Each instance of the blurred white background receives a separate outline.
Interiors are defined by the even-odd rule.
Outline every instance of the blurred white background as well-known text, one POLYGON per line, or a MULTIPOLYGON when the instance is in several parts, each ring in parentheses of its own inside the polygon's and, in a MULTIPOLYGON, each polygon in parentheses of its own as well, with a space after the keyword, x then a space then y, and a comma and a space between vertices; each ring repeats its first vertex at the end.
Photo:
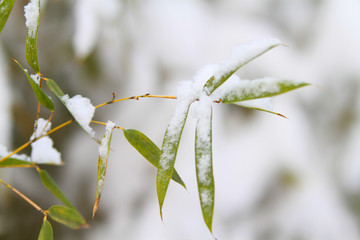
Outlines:
MULTIPOLYGON (((70 95, 81 94, 90 98, 94 105, 111 100, 113 91, 119 98, 148 93, 174 95, 179 81, 189 80, 205 65, 219 62, 228 57, 232 46, 270 36, 278 38, 289 46, 276 48, 250 63, 237 72, 241 79, 251 79, 271 76, 310 82, 311 86, 274 98, 275 110, 287 116, 288 120, 262 112, 245 110, 235 106, 219 105, 214 108, 214 172, 216 192, 213 232, 216 239, 267 240, 359 240, 360 206, 360 103, 358 98, 360 87, 360 2, 356 0, 191 0, 131 0, 90 0, 64 1, 49 0, 43 1, 38 43, 39 61, 42 74, 55 80, 70 95)), ((97 146, 75 124, 54 135, 55 147, 61 151, 65 166, 46 168, 90 223, 91 229, 72 231, 54 222, 55 239, 170 239, 174 240, 213 239, 203 222, 197 192, 194 159, 194 119, 190 115, 180 144, 176 167, 187 186, 187 191, 171 182, 164 206, 164 224, 160 220, 155 185, 156 170, 127 143, 121 131, 114 132, 106 181, 99 209, 94 221, 90 218, 95 197, 97 158, 97 146)), ((16 1, 13 11, 0 36, 0 143, 14 149, 30 137, 36 110, 36 100, 24 76, 10 58, 14 58, 25 64, 25 42, 26 32, 23 7, 28 1, 16 1)), ((119 126, 141 130, 159 146, 175 105, 173 100, 143 99, 115 104, 97 110, 95 119, 101 121, 113 120, 119 126)), ((11 192, 0 187, 0 239, 36 239, 41 223, 42 216, 11 192)), ((28 169, 7 169, 0 172, 1 177, 11 183, 45 208, 59 202, 43 189, 35 171, 28 169)), ((53 127, 70 118, 58 103, 53 127)), ((99 138, 104 132, 103 127, 95 127, 99 138)))

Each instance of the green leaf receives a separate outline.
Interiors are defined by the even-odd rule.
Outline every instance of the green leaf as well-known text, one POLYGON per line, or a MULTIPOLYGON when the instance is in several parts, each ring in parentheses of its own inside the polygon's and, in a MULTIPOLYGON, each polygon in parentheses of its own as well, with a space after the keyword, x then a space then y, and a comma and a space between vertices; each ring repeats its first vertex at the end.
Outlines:
POLYGON ((38 240, 53 240, 53 231, 52 227, 50 223, 47 219, 48 218, 44 217, 43 222, 38 238, 38 240))
POLYGON ((273 48, 282 44, 280 41, 276 39, 269 38, 263 40, 251 42, 249 43, 240 45, 234 48, 232 54, 229 59, 228 59, 221 64, 218 71, 208 80, 204 86, 203 90, 209 95, 212 93, 229 78, 240 68, 251 61, 273 48))
POLYGON ((282 94, 295 89, 309 85, 308 83, 291 81, 289 80, 278 79, 272 78, 263 78, 265 79, 247 80, 240 80, 234 83, 229 90, 224 93, 224 96, 221 97, 223 103, 231 103, 261 98, 270 97, 282 94))
MULTIPOLYGON (((25 7, 25 17, 27 14, 26 15, 27 8, 35 8, 30 10, 32 14, 31 18, 37 17, 33 23, 31 23, 31 26, 26 26, 28 27, 28 31, 27 35, 25 48, 26 54, 26 60, 36 73, 39 73, 40 71, 37 54, 37 41, 39 24, 40 12, 40 0, 31 2, 26 6, 25 7), (34 14, 37 10, 37 16, 34 16, 34 14), (33 4, 30 6, 28 5, 33 4)), ((28 18, 26 23, 27 25, 28 23, 28 18)))
POLYGON ((8 18, 13 7, 15 0, 2 0, 0 3, 0 34, 2 30, 7 21, 8 18))
POLYGON ((286 118, 288 118, 287 117, 277 112, 274 112, 272 109, 272 105, 269 98, 263 98, 259 99, 256 99, 238 102, 234 102, 233 104, 238 106, 250 109, 255 110, 266 112, 272 114, 286 118))
POLYGON ((95 203, 93 209, 93 213, 92 218, 94 218, 96 211, 97 211, 101 196, 105 180, 106 173, 107 169, 109 153, 112 136, 112 135, 114 128, 108 129, 108 127, 107 126, 105 135, 99 148, 99 152, 100 152, 98 160, 97 181, 96 194, 96 198, 95 203))
POLYGON ((54 104, 52 101, 44 92, 40 87, 29 75, 23 68, 18 61, 14 60, 21 68, 27 77, 32 87, 35 94, 41 105, 50 110, 50 111, 54 111, 54 104))
POLYGON ((204 220, 211 233, 212 231, 212 224, 214 205, 214 182, 212 162, 212 108, 200 119, 198 119, 196 127, 195 146, 195 156, 197 181, 200 201, 200 203, 204 220))
POLYGON ((164 137, 157 175, 156 182, 156 186, 159 205, 160 211, 160 216, 162 219, 162 208, 165 197, 169 184, 171 178, 173 173, 175 161, 180 140, 182 133, 186 120, 188 114, 189 108, 192 102, 185 103, 179 104, 168 126, 164 137))
POLYGON ((63 102, 62 98, 65 94, 64 93, 55 81, 51 79, 46 79, 46 82, 49 89, 63 102))
MULTIPOLYGON (((157 146, 156 144, 151 141, 148 137, 139 131, 138 131, 134 129, 124 129, 123 131, 125 137, 132 146, 147 160, 154 166, 159 169, 159 161, 161 153, 161 151, 157 146)), ((183 186, 186 190, 186 187, 184 183, 179 175, 175 169, 174 170, 171 178, 176 182, 183 186)))
POLYGON ((43 184, 49 191, 63 203, 67 206, 71 208, 75 209, 73 205, 71 203, 62 192, 60 189, 51 177, 46 171, 39 168, 37 168, 37 170, 39 174, 43 184))
POLYGON ((70 228, 74 229, 78 229, 86 227, 89 227, 85 220, 75 209, 66 207, 64 206, 57 205, 50 207, 47 211, 48 215, 54 220, 60 223, 65 225, 70 228))
POLYGON ((32 167, 36 164, 34 162, 30 162, 13 158, 8 158, 0 162, 0 168, 13 167, 32 167))

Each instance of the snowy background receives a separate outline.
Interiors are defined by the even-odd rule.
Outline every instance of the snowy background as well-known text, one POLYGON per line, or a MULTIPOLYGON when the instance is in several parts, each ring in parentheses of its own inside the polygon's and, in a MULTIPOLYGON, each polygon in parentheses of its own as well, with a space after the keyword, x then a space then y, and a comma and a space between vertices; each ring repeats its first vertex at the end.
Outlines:
MULTIPOLYGON (((57 81, 64 91, 72 96, 78 94, 89 97, 94 105, 111 100, 113 91, 119 98, 148 93, 175 95, 178 82, 191 79, 206 64, 219 63, 229 56, 231 47, 238 44, 271 36, 280 39, 289 46, 274 49, 242 68, 237 74, 245 80, 270 76, 309 82, 314 85, 274 98, 275 110, 290 118, 286 119, 265 113, 245 110, 236 106, 218 105, 214 107, 214 172, 216 193, 213 229, 217 239, 275 240, 355 240, 360 239, 360 102, 359 98, 360 82, 360 2, 356 0, 220 0, 131 0, 91 0, 43 1, 38 43, 39 61, 42 74, 57 81)), ((91 229, 72 231, 54 222, 55 239, 172 239, 176 240, 213 239, 202 220, 196 185, 194 158, 194 132, 195 118, 190 114, 180 145, 176 168, 187 185, 187 192, 176 184, 171 183, 164 205, 164 224, 160 221, 155 185, 156 171, 128 144, 120 131, 114 132, 106 181, 99 209, 95 221, 90 220, 95 197, 97 158, 97 147, 91 139, 74 124, 53 135, 54 145, 62 154, 64 166, 46 168, 90 223, 91 229)), ((31 134, 36 111, 36 100, 24 75, 10 58, 15 58, 25 65, 25 46, 26 28, 23 8, 27 1, 16 1, 13 11, 0 36, 0 143, 12 149, 27 141, 31 134)), ((138 129, 148 136, 159 146, 175 105, 174 100, 142 99, 114 104, 97 110, 94 119, 105 122, 109 119, 122 127, 138 129)), ((0 239, 36 239, 43 217, 12 192, 0 187, 0 239)), ((44 190, 35 171, 28 169, 8 169, 0 171, 1 178, 9 182, 44 208, 59 202, 44 190)), ((57 104, 52 127, 70 119, 61 104, 57 104)), ((93 126, 99 138, 105 132, 103 127, 93 126)))

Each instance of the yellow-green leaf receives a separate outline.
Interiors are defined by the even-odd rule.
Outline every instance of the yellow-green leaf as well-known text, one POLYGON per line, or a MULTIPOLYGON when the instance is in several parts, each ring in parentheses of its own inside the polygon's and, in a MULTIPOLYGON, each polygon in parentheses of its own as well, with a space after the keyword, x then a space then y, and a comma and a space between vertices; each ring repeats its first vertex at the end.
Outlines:
POLYGON ((262 78, 264 79, 246 80, 241 80, 235 81, 224 91, 223 96, 219 96, 221 97, 223 103, 232 103, 249 100, 270 97, 282 94, 296 89, 302 87, 309 85, 308 83, 294 81, 281 79, 271 78, 262 78))
POLYGON ((108 162, 109 153, 112 136, 114 126, 111 126, 108 121, 108 123, 106 127, 106 130, 105 135, 103 139, 99 148, 99 155, 98 164, 97 177, 96 198, 95 203, 93 209, 93 213, 92 217, 94 218, 96 212, 98 208, 105 180, 106 173, 108 162))
POLYGON ((185 102, 178 105, 172 118, 168 126, 164 137, 157 175, 156 182, 156 186, 159 205, 160 211, 160 216, 162 219, 162 208, 171 177, 173 173, 175 161, 180 140, 182 133, 186 120, 188 114, 189 108, 192 102, 185 102))
POLYGON ((49 89, 63 102, 62 98, 65 94, 64 93, 55 81, 51 79, 46 79, 46 82, 49 89))
POLYGON ((51 177, 46 171, 39 168, 37 169, 43 184, 49 191, 63 203, 67 206, 71 208, 75 209, 73 205, 71 203, 62 192, 60 189, 51 177))
POLYGON ((47 211, 48 215, 54 220, 70 228, 74 229, 78 229, 86 227, 89 227, 85 220, 75 209, 66 207, 64 206, 57 205, 50 207, 47 211))
POLYGON ((260 99, 256 99, 245 101, 235 102, 232 104, 239 106, 250 109, 255 110, 261 111, 269 113, 282 117, 287 118, 284 115, 274 111, 271 109, 273 108, 269 98, 262 98, 260 99))
POLYGON ((195 146, 195 152, 196 172, 200 203, 204 220, 211 233, 212 231, 212 224, 214 205, 214 182, 212 162, 212 110, 210 106, 210 109, 205 110, 202 118, 198 119, 196 127, 195 146))
POLYGON ((38 240, 53 240, 53 231, 52 227, 50 223, 47 219, 48 218, 44 217, 43 222, 38 238, 38 240))
POLYGON ((30 162, 18 159, 12 158, 8 158, 0 162, 0 168, 13 167, 32 167, 36 164, 34 162, 30 162))
POLYGON ((28 5, 25 6, 24 11, 25 9, 26 24, 28 31, 27 35, 25 48, 26 54, 26 60, 36 73, 39 73, 40 71, 37 54, 37 41, 39 24, 40 12, 40 0, 31 0, 28 5))
MULTIPOLYGON (((124 129, 123 131, 125 137, 132 146, 147 160, 154 166, 159 169, 159 161, 161 153, 161 151, 157 146, 156 144, 151 141, 148 137, 139 131, 138 131, 134 129, 124 129)), ((175 168, 174 170, 171 178, 176 182, 183 186, 185 188, 187 187, 186 186, 177 172, 175 168)))
POLYGON ((2 0, 0 3, 0 34, 2 30, 7 21, 8 18, 13 7, 15 0, 2 0))
POLYGON ((262 40, 250 42, 251 43, 242 44, 233 48, 232 55, 227 60, 220 64, 219 69, 206 83, 204 86, 204 91, 209 95, 212 93, 229 78, 240 68, 251 61, 273 48, 282 44, 278 39, 268 38, 262 40))
POLYGON ((23 68, 18 61, 14 60, 21 68, 27 77, 34 92, 41 105, 50 110, 50 111, 54 111, 54 104, 51 99, 47 96, 37 83, 29 76, 28 72, 24 69, 23 68))

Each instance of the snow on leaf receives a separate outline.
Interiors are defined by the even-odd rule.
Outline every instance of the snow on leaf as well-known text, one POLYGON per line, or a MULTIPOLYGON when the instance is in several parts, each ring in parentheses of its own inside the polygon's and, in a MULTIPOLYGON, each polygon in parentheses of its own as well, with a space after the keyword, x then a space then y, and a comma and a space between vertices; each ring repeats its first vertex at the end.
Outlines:
POLYGON ((273 38, 265 38, 265 39, 239 45, 240 46, 233 47, 230 57, 219 65, 219 69, 215 73, 206 83, 204 87, 204 91, 209 95, 216 89, 221 85, 235 72, 240 68, 249 62, 258 57, 264 53, 277 46, 281 44, 280 40, 273 38))
POLYGON ((223 103, 231 103, 261 98, 270 97, 285 93, 292 90, 308 85, 307 83, 281 79, 275 78, 266 77, 266 78, 251 80, 241 80, 237 78, 227 82, 214 92, 213 96, 218 99, 221 98, 223 103))
POLYGON ((196 170, 197 180, 200 202, 201 207, 204 220, 211 233, 212 229, 212 223, 214 204, 214 183, 212 161, 212 102, 211 98, 204 94, 200 99, 199 104, 197 110, 197 118, 195 142, 195 154, 196 170))
POLYGON ((75 119, 79 124, 90 136, 94 138, 95 134, 95 133, 89 125, 94 115, 95 111, 95 107, 91 104, 90 99, 87 98, 80 95, 77 95, 71 98, 66 94, 61 97, 62 101, 66 107, 70 112, 75 119))
POLYGON ((98 166, 97 177, 96 198, 95 203, 93 209, 93 215, 92 217, 94 218, 96 212, 100 201, 101 195, 102 192, 105 179, 108 161, 109 152, 112 134, 113 131, 116 125, 112 121, 108 121, 106 125, 105 135, 104 136, 99 147, 99 153, 98 166))
POLYGON ((62 164, 61 159, 61 154, 53 147, 53 143, 52 139, 48 136, 46 136, 39 139, 35 142, 31 143, 32 150, 31 153, 31 158, 33 162, 40 163, 50 163, 58 165, 62 164))
POLYGON ((37 50, 37 36, 39 24, 40 10, 40 0, 31 0, 24 8, 24 13, 26 20, 25 24, 28 29, 28 33, 27 34, 25 50, 26 50, 26 59, 29 64, 34 70, 37 74, 40 70, 38 63, 37 50))

